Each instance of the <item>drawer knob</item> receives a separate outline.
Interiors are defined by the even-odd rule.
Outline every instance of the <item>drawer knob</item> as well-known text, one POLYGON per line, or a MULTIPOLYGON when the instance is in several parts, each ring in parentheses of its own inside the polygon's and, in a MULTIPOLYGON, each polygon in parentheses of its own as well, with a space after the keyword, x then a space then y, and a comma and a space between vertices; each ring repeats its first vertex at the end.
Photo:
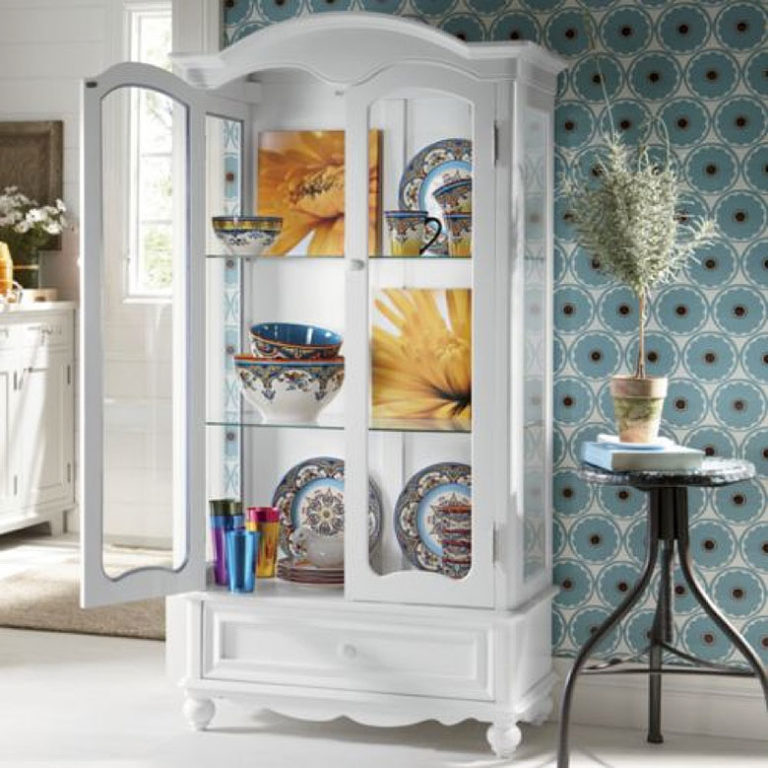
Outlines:
POLYGON ((349 660, 355 659, 357 656, 357 650, 353 644, 345 643, 340 646, 339 651, 339 655, 343 658, 349 660))

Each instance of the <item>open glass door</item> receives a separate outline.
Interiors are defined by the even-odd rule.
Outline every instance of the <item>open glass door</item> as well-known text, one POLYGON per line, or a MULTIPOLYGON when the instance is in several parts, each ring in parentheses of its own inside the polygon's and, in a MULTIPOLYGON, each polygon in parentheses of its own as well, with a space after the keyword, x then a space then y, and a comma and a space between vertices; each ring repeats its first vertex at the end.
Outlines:
POLYGON ((81 420, 82 576, 81 603, 86 607, 147 598, 203 588, 205 583, 205 504, 204 367, 205 137, 206 108, 221 112, 218 102, 169 73, 151 66, 133 63, 117 65, 83 85, 83 166, 81 386, 82 399, 81 420))

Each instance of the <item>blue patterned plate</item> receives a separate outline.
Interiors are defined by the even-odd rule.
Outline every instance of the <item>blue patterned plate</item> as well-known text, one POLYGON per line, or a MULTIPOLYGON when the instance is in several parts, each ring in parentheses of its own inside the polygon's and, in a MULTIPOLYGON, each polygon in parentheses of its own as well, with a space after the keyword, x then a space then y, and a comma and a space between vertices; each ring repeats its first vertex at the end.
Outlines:
MULTIPOLYGON (((472 178, 472 144, 469 139, 451 138, 435 142, 421 149, 410 161, 401 179, 399 189, 399 207, 404 210, 427 210, 430 215, 443 221, 442 210, 433 195, 434 190, 448 182, 460 178, 472 178)), ((441 234, 427 253, 438 255, 448 255, 446 226, 444 225, 441 234)))
MULTIPOLYGON (((297 464, 286 473, 275 490, 271 504, 280 510, 280 547, 286 555, 293 556, 297 554, 290 542, 290 535, 300 527, 306 526, 320 535, 333 535, 344 530, 344 460, 330 457, 314 457, 297 464)), ((368 517, 369 523, 369 547, 372 552, 378 544, 381 536, 382 502, 378 486, 370 479, 369 484, 368 517)))
POLYGON ((419 471, 410 478, 397 500, 394 516, 394 525, 399 545, 409 561, 419 569, 436 572, 441 571, 442 545, 435 523, 435 509, 445 503, 471 503, 471 467, 466 464, 447 462, 431 465, 419 471))

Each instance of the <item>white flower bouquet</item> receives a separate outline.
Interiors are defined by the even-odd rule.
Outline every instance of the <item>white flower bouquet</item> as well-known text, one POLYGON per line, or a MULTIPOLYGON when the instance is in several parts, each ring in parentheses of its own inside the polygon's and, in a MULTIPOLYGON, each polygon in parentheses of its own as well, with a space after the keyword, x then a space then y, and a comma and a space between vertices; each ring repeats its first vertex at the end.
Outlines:
POLYGON ((13 259, 22 254, 30 256, 49 243, 52 238, 62 233, 67 223, 65 216, 66 206, 61 200, 56 200, 55 205, 40 205, 22 193, 14 186, 5 187, 0 195, 0 241, 7 243, 13 259))

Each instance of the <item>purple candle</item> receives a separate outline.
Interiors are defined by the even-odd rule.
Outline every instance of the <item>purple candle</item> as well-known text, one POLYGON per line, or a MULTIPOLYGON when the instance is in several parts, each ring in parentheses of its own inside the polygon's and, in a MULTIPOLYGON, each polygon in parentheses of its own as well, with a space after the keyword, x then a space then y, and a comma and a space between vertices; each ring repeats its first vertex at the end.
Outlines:
POLYGON ((209 500, 209 510, 214 559, 214 575, 215 583, 221 585, 228 585, 229 581, 228 575, 226 540, 226 531, 233 528, 237 509, 237 503, 234 499, 227 498, 209 500))

